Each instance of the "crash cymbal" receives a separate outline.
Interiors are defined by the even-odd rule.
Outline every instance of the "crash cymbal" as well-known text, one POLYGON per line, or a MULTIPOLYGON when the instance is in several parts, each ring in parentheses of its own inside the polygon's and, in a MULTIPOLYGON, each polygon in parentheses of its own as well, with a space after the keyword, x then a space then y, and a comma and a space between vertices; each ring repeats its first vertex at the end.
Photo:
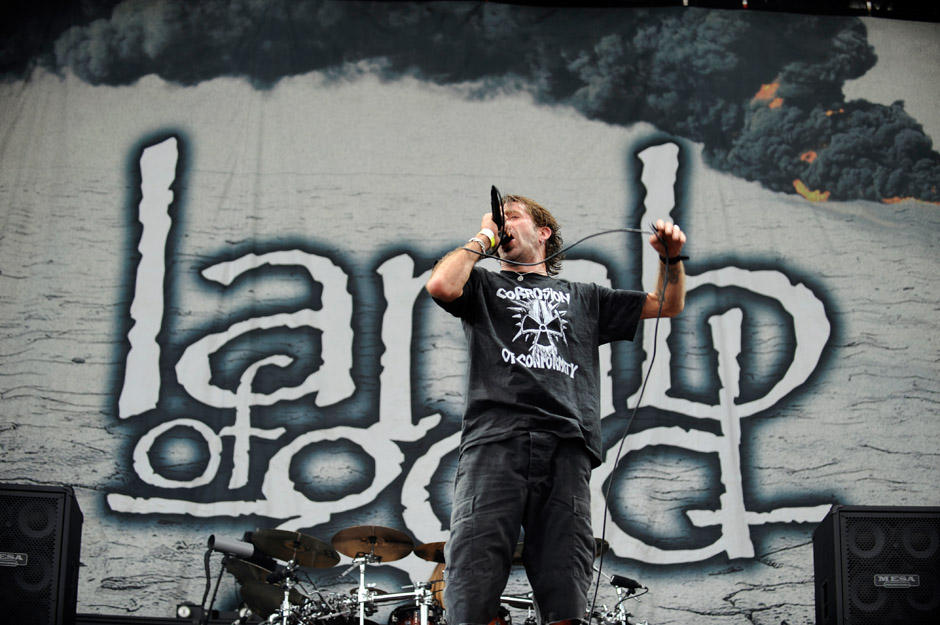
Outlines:
POLYGON ((255 531, 251 537, 251 542, 263 552, 272 557, 286 561, 294 560, 298 565, 313 568, 328 568, 337 564, 340 560, 339 554, 331 547, 322 541, 299 532, 273 529, 255 531))
POLYGON ((224 564, 226 570, 234 576, 239 582, 244 583, 250 581, 260 581, 264 582, 271 571, 247 561, 236 558, 228 558, 224 564))
MULTIPOLYGON (((251 580, 244 583, 241 588, 242 596, 245 602, 253 613, 266 618, 278 610, 283 600, 284 594, 283 588, 255 580, 251 580)), ((294 605, 302 605, 306 597, 295 588, 291 588, 288 597, 289 602, 294 605)))
POLYGON ((445 563, 445 559, 444 548, 446 543, 442 541, 438 542, 427 543, 415 548, 414 553, 419 557, 425 560, 438 563, 445 563))
POLYGON ((400 559, 412 552, 414 543, 405 533, 390 528, 368 525, 370 526, 355 526, 339 531, 332 539, 333 546, 338 552, 353 558, 373 554, 383 562, 388 562, 400 559))

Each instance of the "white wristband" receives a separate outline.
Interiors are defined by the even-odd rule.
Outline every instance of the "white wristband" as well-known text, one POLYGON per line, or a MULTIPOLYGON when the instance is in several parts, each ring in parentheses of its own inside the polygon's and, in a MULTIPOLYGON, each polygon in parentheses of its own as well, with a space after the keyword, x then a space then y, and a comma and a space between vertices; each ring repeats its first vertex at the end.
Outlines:
POLYGON ((496 241, 495 234, 490 228, 484 228, 479 231, 480 234, 484 234, 489 239, 491 248, 496 246, 496 241))

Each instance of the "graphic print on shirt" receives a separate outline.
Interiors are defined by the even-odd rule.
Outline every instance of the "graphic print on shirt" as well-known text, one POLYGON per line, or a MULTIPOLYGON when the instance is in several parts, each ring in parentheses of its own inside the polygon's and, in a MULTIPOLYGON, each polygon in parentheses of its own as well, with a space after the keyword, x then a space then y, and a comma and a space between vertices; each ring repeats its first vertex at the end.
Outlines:
POLYGON ((527 347, 527 352, 517 353, 505 348, 502 355, 505 362, 534 369, 549 369, 561 372, 573 378, 579 366, 568 362, 558 352, 559 345, 567 345, 566 331, 570 322, 565 318, 568 311, 562 307, 570 304, 570 294, 549 288, 541 288, 535 289, 518 286, 512 290, 502 289, 497 290, 497 296, 511 301, 507 308, 515 321, 517 331, 512 340, 514 344, 527 347))

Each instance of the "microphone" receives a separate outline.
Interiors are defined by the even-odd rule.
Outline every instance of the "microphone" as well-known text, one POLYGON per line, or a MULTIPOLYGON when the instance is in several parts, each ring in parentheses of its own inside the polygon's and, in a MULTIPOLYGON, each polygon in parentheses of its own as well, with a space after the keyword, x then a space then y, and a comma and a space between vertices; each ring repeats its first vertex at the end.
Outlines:
POLYGON ((498 229, 498 239, 496 245, 492 248, 491 253, 495 254, 499 247, 504 244, 513 239, 512 235, 506 233, 504 229, 505 221, 502 198, 496 186, 494 184, 491 188, 491 204, 492 218, 498 229))
POLYGON ((640 583, 635 580, 619 575, 614 574, 610 578, 611 584, 617 587, 624 588, 631 591, 644 588, 640 583))
POLYGON ((222 538, 218 538, 214 535, 210 535, 208 542, 208 548, 217 551, 246 559, 251 558, 254 554, 254 545, 236 540, 230 540, 222 538))
POLYGON ((291 575, 291 571, 286 567, 280 570, 270 573, 266 576, 266 580, 268 583, 276 585, 291 575))

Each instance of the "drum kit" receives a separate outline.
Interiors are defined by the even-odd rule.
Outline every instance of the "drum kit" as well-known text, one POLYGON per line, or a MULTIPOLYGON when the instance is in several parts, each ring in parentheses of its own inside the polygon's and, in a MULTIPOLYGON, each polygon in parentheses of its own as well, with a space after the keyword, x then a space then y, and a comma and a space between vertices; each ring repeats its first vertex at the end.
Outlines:
MULTIPOLYGON (((443 589, 444 542, 434 542, 416 546, 404 532, 387 527, 364 525, 343 529, 333 536, 330 544, 299 532, 274 529, 259 530, 248 535, 256 553, 261 553, 266 564, 278 560, 286 562, 286 566, 274 565, 274 571, 231 554, 223 560, 223 568, 238 580, 243 601, 253 614, 269 625, 375 625, 366 618, 374 615, 382 604, 401 603, 390 614, 388 625, 445 625, 446 619, 441 593, 443 589), (367 566, 398 561, 412 553, 423 560, 438 564, 429 582, 415 582, 409 592, 388 593, 366 583, 367 566), (352 564, 340 578, 359 568, 359 585, 348 592, 324 592, 301 581, 302 568, 322 569, 334 567, 340 562, 340 553, 352 559, 352 564)), ((500 596, 501 607, 498 616, 489 625, 513 625, 507 606, 528 611, 527 625, 536 624, 532 596, 500 596)), ((621 609, 617 614, 595 612, 591 620, 598 625, 631 625, 621 609)), ((610 548, 604 540, 596 539, 595 557, 610 548)), ((521 542, 514 553, 513 565, 522 565, 522 546, 521 542)))
MULTIPOLYGON (((413 583, 413 591, 388 593, 366 583, 367 566, 397 561, 413 553, 420 558, 437 564, 436 575, 442 571, 444 562, 444 542, 437 542, 416 546, 407 535, 395 529, 371 525, 348 527, 334 535, 330 544, 299 532, 271 529, 261 530, 251 533, 250 540, 258 553, 287 563, 278 567, 276 572, 232 555, 226 557, 223 566, 239 583, 243 601, 253 614, 265 619, 262 623, 279 625, 376 625, 366 619, 378 611, 379 605, 398 603, 389 616, 388 625, 443 625, 446 621, 440 597, 444 579, 413 583), (352 565, 340 578, 359 568, 359 585, 348 593, 309 591, 300 580, 301 568, 332 568, 340 562, 340 553, 352 559, 352 565)), ((529 597, 500 597, 508 605, 532 609, 535 605, 529 597)), ((492 625, 511 625, 510 613, 504 608, 492 625)))

